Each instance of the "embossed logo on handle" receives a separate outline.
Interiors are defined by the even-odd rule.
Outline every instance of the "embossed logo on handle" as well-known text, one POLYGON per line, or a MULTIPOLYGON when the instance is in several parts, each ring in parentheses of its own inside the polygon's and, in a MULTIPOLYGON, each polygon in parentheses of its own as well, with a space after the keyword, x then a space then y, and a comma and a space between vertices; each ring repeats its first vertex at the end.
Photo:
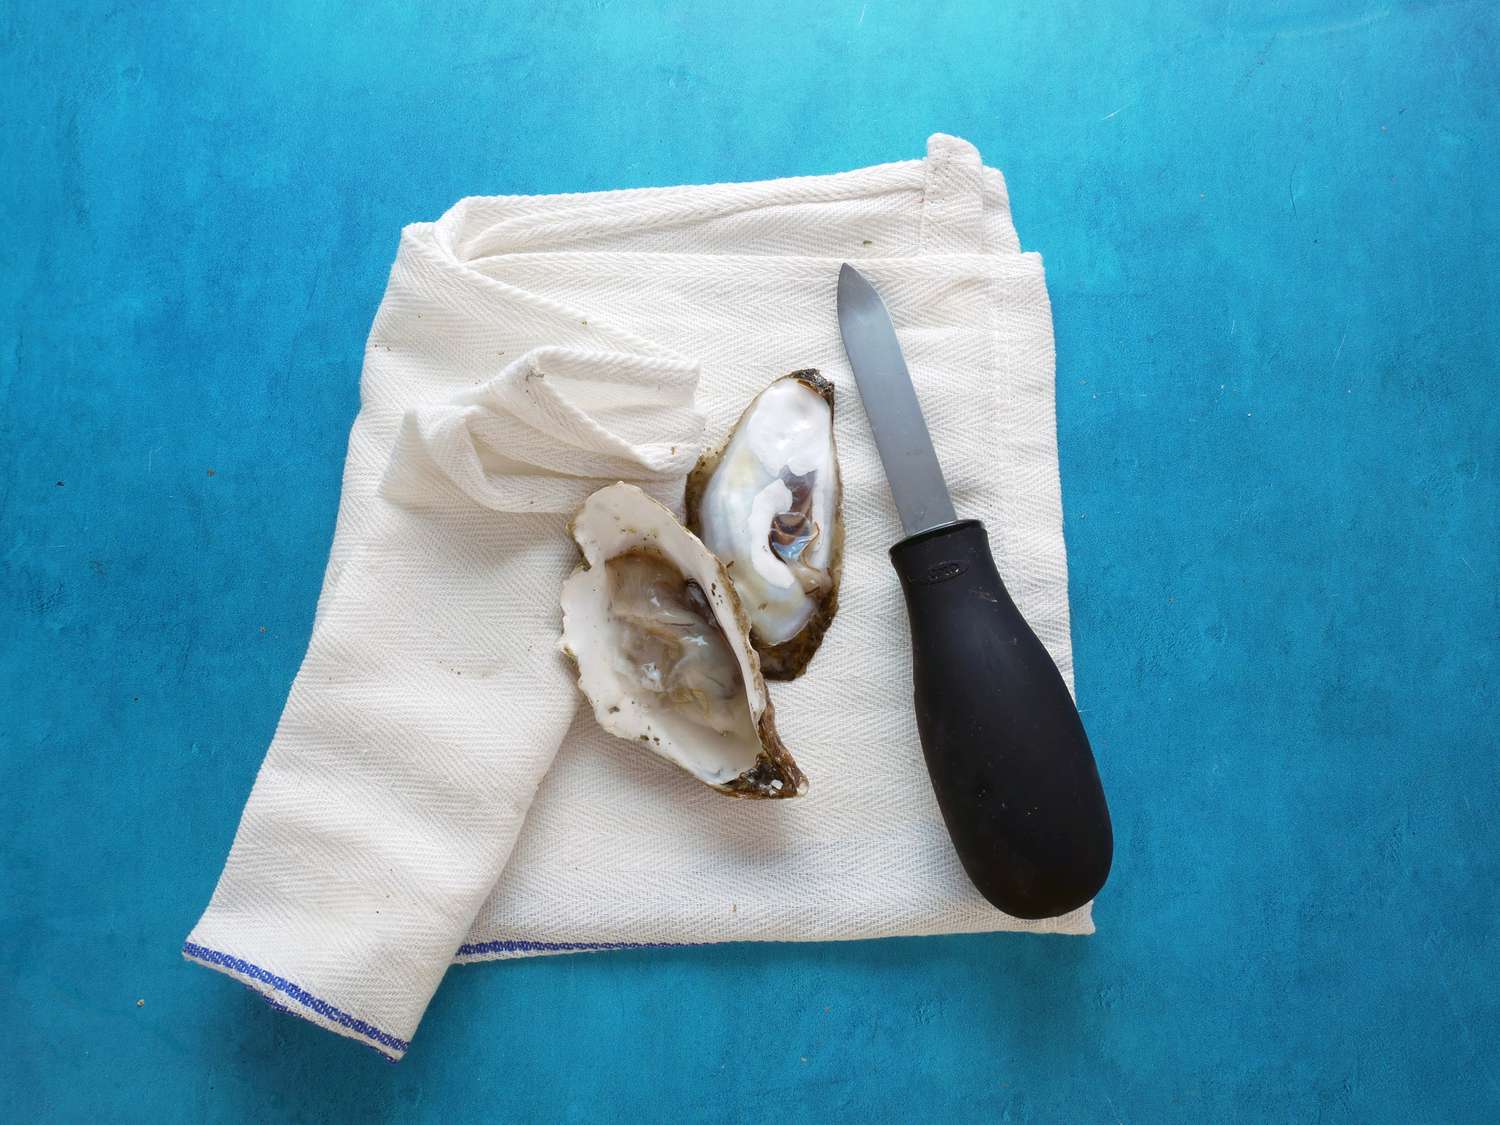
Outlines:
POLYGON ((945 560, 932 565, 915 580, 917 584, 926 585, 933 585, 952 580, 964 574, 968 569, 968 563, 960 560, 945 560))

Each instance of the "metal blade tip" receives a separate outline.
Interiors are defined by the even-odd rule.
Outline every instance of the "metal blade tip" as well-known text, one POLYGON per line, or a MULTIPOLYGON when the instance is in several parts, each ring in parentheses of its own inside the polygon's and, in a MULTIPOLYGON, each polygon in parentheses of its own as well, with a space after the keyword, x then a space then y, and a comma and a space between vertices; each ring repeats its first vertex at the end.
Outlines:
POLYGON ((868 280, 846 261, 841 267, 838 284, 838 290, 841 297, 857 291, 873 289, 868 280))

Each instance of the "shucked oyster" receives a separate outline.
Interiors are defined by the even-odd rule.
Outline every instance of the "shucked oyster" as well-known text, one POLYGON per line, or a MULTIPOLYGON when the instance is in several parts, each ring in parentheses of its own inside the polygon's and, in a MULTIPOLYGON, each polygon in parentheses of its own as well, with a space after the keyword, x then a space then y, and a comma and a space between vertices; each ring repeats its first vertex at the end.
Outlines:
POLYGON ((802 370, 777 379, 749 404, 722 449, 702 457, 688 478, 686 500, 688 525, 726 565, 751 623, 752 639, 767 679, 790 679, 800 675, 815 653, 836 610, 844 535, 841 514, 841 488, 833 426, 834 386, 815 370, 802 370))
POLYGON ((711 786, 733 796, 757 798, 793 797, 806 792, 807 782, 776 732, 772 709, 741 605, 719 561, 665 508, 634 486, 618 482, 589 496, 570 526, 585 560, 562 585, 563 630, 560 647, 577 662, 580 684, 602 728, 619 737, 639 742, 711 786))

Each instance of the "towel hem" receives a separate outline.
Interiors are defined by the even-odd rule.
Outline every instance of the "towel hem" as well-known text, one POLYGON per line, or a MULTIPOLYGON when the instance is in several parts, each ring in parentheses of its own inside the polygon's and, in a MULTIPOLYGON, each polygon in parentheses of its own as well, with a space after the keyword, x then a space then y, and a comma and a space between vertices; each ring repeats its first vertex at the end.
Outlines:
POLYGON ((397 1037, 313 995, 294 983, 240 958, 187 941, 182 950, 184 959, 222 973, 261 994, 273 1007, 371 1047, 392 1062, 399 1062, 409 1048, 409 1041, 397 1037), (281 997, 285 997, 299 1006, 286 1003, 281 997))
POLYGON ((453 956, 453 964, 475 964, 496 960, 587 952, 599 952, 638 949, 679 949, 743 943, 784 944, 847 941, 879 941, 898 938, 1035 934, 1039 936, 1088 937, 1097 932, 1092 920, 1091 903, 1083 927, 1063 930, 1055 925, 1062 918, 1047 920, 1055 923, 1051 927, 1015 930, 964 930, 929 933, 896 933, 839 937, 821 936, 797 938, 736 936, 686 942, 589 942, 547 941, 516 939, 498 939, 462 944, 453 956))
POLYGON ((464 943, 454 955, 454 963, 475 963, 488 960, 527 956, 649 948, 662 949, 684 948, 708 943, 690 942, 560 942, 508 939, 499 939, 475 943, 464 943))

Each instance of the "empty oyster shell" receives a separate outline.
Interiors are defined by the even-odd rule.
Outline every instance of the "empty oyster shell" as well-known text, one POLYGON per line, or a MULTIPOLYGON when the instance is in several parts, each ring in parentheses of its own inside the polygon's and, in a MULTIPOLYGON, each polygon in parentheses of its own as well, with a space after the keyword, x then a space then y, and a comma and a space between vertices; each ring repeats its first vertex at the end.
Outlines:
POLYGON ((841 513, 841 487, 833 425, 834 387, 814 369, 793 372, 774 381, 748 405, 722 448, 703 456, 689 476, 685 496, 688 525, 725 564, 746 611, 764 676, 779 681, 800 675, 816 651, 836 611, 844 535, 841 513))
POLYGON ((569 527, 585 559, 562 586, 563 629, 560 646, 578 664, 579 682, 602 728, 619 737, 638 742, 723 793, 750 798, 793 797, 807 792, 807 781, 776 732, 773 711, 740 603, 720 561, 664 507, 631 484, 617 483, 590 495, 569 527))

